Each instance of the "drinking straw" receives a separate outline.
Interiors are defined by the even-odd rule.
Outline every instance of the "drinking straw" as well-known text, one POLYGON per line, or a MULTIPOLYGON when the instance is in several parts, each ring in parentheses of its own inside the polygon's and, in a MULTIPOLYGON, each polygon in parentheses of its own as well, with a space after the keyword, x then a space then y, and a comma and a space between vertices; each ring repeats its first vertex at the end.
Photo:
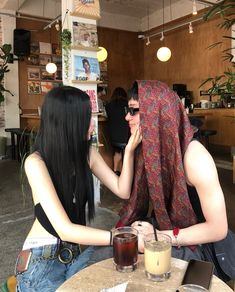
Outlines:
POLYGON ((155 227, 155 224, 153 216, 151 219, 154 233, 155 240, 158 241, 157 234, 155 227))

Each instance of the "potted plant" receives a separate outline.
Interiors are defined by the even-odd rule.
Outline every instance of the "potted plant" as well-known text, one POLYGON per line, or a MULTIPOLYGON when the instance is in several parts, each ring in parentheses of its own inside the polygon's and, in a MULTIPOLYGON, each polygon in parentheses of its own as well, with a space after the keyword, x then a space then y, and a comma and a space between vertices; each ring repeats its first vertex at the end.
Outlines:
POLYGON ((11 56, 10 55, 11 50, 12 46, 9 44, 5 44, 1 47, 0 48, 0 104, 5 100, 4 93, 7 92, 11 94, 13 97, 13 94, 8 90, 4 87, 4 75, 10 71, 7 64, 8 64, 9 61, 11 56))
POLYGON ((61 44, 63 57, 64 69, 66 79, 68 79, 69 71, 70 52, 71 46, 71 34, 70 30, 66 29, 62 29, 64 30, 61 33, 61 44))
MULTIPOLYGON (((209 82, 211 83, 211 87, 206 91, 211 95, 220 95, 221 99, 227 102, 228 97, 235 95, 235 69, 234 54, 232 51, 235 47, 231 47, 223 51, 223 59, 229 61, 231 65, 222 75, 206 78, 208 79, 204 80, 200 86, 201 87, 209 82)), ((220 28, 224 28, 230 30, 235 23, 234 11, 235 11, 235 0, 224 0, 214 4, 206 14, 204 17, 205 21, 219 13, 222 19, 222 21, 219 25, 220 28)), ((231 36, 223 36, 223 37, 231 40, 235 40, 235 38, 231 36)), ((223 42, 221 41, 210 46, 210 48, 221 44, 223 42)))

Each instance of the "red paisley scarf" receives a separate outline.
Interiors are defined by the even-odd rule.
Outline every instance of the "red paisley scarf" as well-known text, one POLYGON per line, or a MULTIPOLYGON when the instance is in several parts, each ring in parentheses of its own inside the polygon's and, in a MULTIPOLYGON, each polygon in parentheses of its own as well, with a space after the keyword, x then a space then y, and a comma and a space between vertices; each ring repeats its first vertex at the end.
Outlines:
POLYGON ((120 211, 120 220, 117 226, 130 224, 136 220, 146 217, 149 209, 149 201, 151 201, 156 219, 160 230, 168 230, 174 227, 184 228, 195 224, 197 220, 189 199, 183 165, 183 157, 188 145, 192 139, 193 135, 193 131, 186 113, 178 96, 164 83, 157 81, 138 81, 138 88, 140 115, 140 122, 143 139, 141 145, 137 148, 135 158, 134 178, 131 196, 128 202, 120 211))

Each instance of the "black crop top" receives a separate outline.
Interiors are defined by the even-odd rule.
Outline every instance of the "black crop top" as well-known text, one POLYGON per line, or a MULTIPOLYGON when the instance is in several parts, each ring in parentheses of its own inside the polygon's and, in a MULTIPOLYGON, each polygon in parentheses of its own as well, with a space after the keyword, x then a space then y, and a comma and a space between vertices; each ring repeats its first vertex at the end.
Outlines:
MULTIPOLYGON (((35 212, 35 216, 43 227, 44 227, 47 232, 48 232, 52 235, 58 238, 60 238, 59 236, 52 225, 42 207, 40 203, 37 203, 34 208, 35 212)), ((73 218, 71 218, 69 219, 73 222, 71 223, 79 224, 78 216, 76 216, 76 212, 71 212, 74 214, 73 218)))

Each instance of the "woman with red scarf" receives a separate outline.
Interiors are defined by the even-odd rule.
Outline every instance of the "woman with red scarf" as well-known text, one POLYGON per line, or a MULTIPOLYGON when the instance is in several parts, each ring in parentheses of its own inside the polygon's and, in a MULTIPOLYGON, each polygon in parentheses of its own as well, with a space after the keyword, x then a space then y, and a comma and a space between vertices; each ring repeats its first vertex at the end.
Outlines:
MULTIPOLYGON (((140 127, 142 135, 142 142, 135 151, 135 175, 130 199, 120 212, 120 220, 117 225, 133 225, 140 233, 144 234, 153 232, 153 225, 144 219, 148 216, 148 210, 152 210, 156 230, 169 235, 172 239, 174 257, 188 260, 192 258, 203 259, 201 244, 218 241, 225 238, 228 230, 224 196, 218 178, 216 167, 211 156, 202 144, 193 139, 193 131, 185 110, 178 96, 165 84, 159 81, 137 81, 130 91, 126 119, 128 121, 131 133, 135 131, 136 127, 140 127)), ((139 239, 139 251, 143 252, 143 241, 139 239)))

